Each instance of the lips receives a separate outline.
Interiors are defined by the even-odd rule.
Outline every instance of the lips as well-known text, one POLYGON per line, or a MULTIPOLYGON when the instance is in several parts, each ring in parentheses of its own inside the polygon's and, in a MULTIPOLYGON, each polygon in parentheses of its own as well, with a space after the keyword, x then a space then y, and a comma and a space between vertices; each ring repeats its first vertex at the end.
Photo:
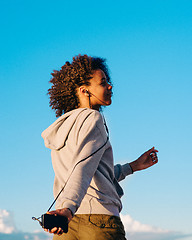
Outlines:
POLYGON ((106 94, 111 97, 112 96, 112 92, 111 91, 106 94))

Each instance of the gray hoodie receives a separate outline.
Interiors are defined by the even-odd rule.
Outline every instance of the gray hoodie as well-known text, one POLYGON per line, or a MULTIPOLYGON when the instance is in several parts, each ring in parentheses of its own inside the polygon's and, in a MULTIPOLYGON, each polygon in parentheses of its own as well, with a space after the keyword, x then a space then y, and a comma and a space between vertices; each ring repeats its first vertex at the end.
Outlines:
POLYGON ((128 175, 132 173, 131 169, 128 163, 124 165, 119 164, 114 167, 112 148, 110 142, 109 142, 105 124, 101 115, 98 111, 86 108, 79 108, 68 112, 60 117, 42 133, 46 147, 51 149, 52 162, 55 174, 54 187, 54 196, 55 198, 65 184, 65 187, 56 202, 56 208, 68 208, 75 214, 105 214, 118 216, 122 208, 121 200, 120 199, 123 194, 123 191, 118 182, 125 178, 128 175))

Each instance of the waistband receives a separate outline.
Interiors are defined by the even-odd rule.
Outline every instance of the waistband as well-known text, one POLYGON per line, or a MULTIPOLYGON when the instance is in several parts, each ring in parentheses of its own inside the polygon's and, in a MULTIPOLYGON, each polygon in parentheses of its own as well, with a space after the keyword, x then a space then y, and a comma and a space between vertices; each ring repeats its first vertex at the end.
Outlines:
POLYGON ((74 220, 78 222, 85 223, 85 224, 89 222, 98 227, 103 228, 116 228, 123 224, 122 223, 120 217, 116 216, 107 215, 103 214, 75 214, 74 218, 75 218, 74 220))

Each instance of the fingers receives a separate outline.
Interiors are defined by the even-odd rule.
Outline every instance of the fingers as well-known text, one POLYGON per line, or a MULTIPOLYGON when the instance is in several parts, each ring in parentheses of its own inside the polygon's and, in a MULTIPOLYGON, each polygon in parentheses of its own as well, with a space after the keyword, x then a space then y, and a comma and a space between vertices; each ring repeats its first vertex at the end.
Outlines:
POLYGON ((46 214, 52 215, 56 215, 57 213, 57 211, 49 211, 51 212, 46 212, 46 214))
POLYGON ((158 159, 156 151, 152 151, 150 154, 151 159, 154 164, 158 162, 158 159))
POLYGON ((60 228, 56 228, 56 227, 52 229, 48 232, 59 235, 63 234, 63 230, 59 227, 60 228))
POLYGON ((153 147, 147 151, 148 154, 149 152, 149 154, 153 152, 157 153, 158 151, 159 150, 155 149, 155 147, 153 147))
POLYGON ((156 164, 158 161, 157 153, 158 151, 159 150, 155 149, 155 147, 153 147, 146 152, 146 153, 150 155, 151 159, 153 164, 156 164))
POLYGON ((57 233, 58 229, 57 227, 52 228, 54 229, 49 230, 50 233, 55 233, 53 234, 57 233))
POLYGON ((56 215, 54 216, 59 215, 67 217, 69 223, 72 219, 73 217, 71 210, 67 208, 62 208, 64 209, 59 209, 49 212, 47 212, 47 214, 56 215))
POLYGON ((55 227, 54 228, 50 230, 46 229, 44 229, 45 232, 54 233, 52 234, 60 235, 64 233, 62 229, 63 228, 58 227, 60 228, 55 227))

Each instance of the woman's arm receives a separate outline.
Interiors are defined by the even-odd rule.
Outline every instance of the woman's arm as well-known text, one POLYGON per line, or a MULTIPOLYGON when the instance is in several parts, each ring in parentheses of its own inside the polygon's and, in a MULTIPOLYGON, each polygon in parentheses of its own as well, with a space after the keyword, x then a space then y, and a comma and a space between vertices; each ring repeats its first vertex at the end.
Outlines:
POLYGON ((158 158, 156 154, 158 151, 153 147, 140 156, 138 159, 132 162, 121 165, 119 164, 115 165, 114 168, 115 178, 116 178, 118 182, 124 179, 125 179, 125 177, 131 174, 133 174, 133 172, 139 171, 150 167, 157 163, 158 162, 158 158))
POLYGON ((158 162, 158 158, 156 153, 158 152, 158 149, 157 151, 154 147, 150 149, 144 153, 136 160, 130 163, 129 163, 133 171, 134 172, 146 169, 154 165, 158 162))

